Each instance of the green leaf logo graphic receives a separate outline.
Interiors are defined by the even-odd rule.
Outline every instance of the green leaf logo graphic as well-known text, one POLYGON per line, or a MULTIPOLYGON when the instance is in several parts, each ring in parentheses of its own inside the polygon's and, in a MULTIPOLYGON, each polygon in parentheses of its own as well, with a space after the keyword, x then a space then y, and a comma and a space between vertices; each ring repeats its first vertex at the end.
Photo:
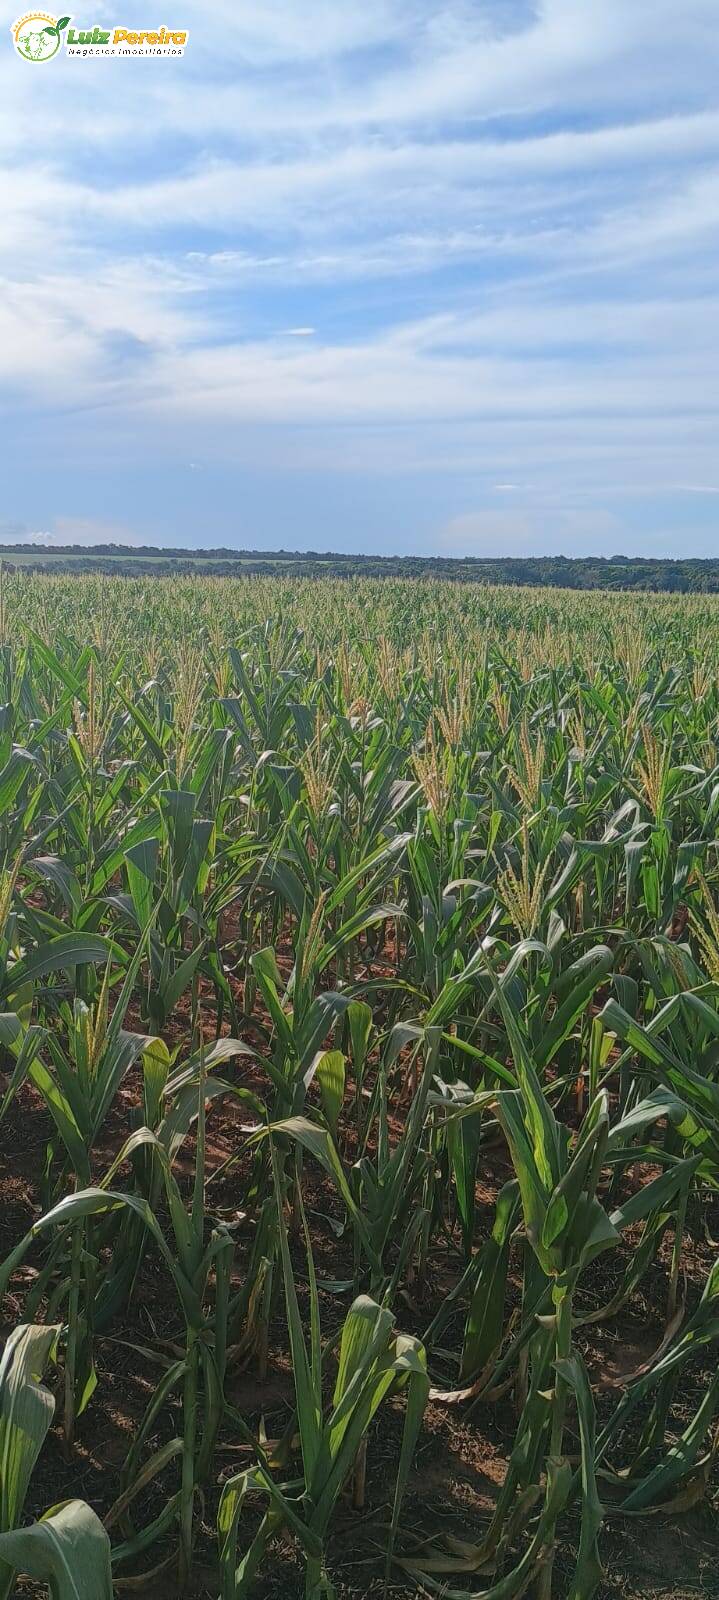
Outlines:
POLYGON ((69 15, 58 20, 56 24, 48 24, 42 30, 43 33, 59 38, 60 34, 67 26, 71 19, 69 15))

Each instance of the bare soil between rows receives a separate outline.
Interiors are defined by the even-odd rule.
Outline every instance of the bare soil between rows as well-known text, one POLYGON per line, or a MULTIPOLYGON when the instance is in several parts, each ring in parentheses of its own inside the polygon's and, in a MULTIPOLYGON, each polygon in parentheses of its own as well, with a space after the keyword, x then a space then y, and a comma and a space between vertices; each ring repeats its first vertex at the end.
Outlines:
MULTIPOLYGON (((129 1313, 97 1343, 98 1388, 79 1423, 72 1460, 65 1456, 57 1417, 33 1476, 25 1510, 29 1519, 67 1497, 83 1497, 102 1517, 118 1495, 123 1460, 162 1370, 147 1354, 180 1346, 183 1327, 159 1261, 147 1252, 129 1313)), ((470 1543, 481 1541, 503 1475, 518 1419, 510 1393, 494 1404, 478 1404, 467 1417, 461 1407, 429 1403, 402 1513, 404 1548, 447 1532, 470 1543)), ((608 1515, 600 1540, 604 1577, 597 1600, 684 1600, 719 1597, 719 1514, 716 1481, 702 1502, 675 1513, 659 1512, 635 1518, 608 1515)), ((380 1414, 369 1441, 365 1506, 357 1512, 346 1493, 337 1508, 328 1549, 328 1570, 341 1600, 383 1594, 384 1533, 389 1519, 402 1420, 399 1401, 380 1414)), ((577 1341, 590 1369, 600 1412, 615 1401, 621 1383, 658 1349, 664 1332, 669 1235, 662 1255, 620 1317, 578 1330, 577 1341)), ((52 1124, 33 1089, 25 1085, 13 1105, 0 1135, 0 1258, 4 1258, 41 1212, 41 1177, 52 1124)), ((260 1382, 255 1363, 228 1376, 227 1396, 255 1431, 262 1425, 268 1438, 280 1437, 293 1411, 293 1386, 282 1300, 280 1296, 270 1335, 267 1377, 260 1382)), ((237 1103, 214 1105, 208 1124, 208 1201, 211 1209, 230 1218, 244 1211, 244 1160, 212 1177, 242 1147, 247 1114, 237 1103)), ((191 1600, 218 1600, 215 1524, 222 1478, 251 1462, 247 1449, 228 1424, 223 1430, 211 1479, 197 1508, 198 1532, 191 1600)), ((333 1190, 305 1165, 305 1196, 319 1281, 352 1275, 348 1246, 330 1225, 341 1218, 333 1190)), ((450 1240, 434 1246, 425 1280, 400 1293, 396 1309, 398 1326, 421 1334, 457 1277, 459 1258, 450 1240)), ((173 1600, 178 1591, 170 1545, 157 1545, 133 1571, 119 1571, 116 1590, 147 1600, 173 1600)), ((253 1589, 259 1600, 304 1595, 304 1563, 291 1538, 278 1538, 253 1589)), ((684 1285, 688 1309, 696 1302, 716 1254, 719 1208, 714 1204, 703 1218, 705 1236, 698 1244, 686 1238, 684 1285)), ((139 1077, 130 1075, 117 1097, 95 1158, 98 1178, 129 1132, 132 1110, 140 1101, 139 1077)), ((494 1197, 506 1174, 503 1151, 488 1150, 480 1175, 480 1239, 491 1223, 494 1197)), ((555 1567, 555 1594, 569 1593, 579 1530, 578 1508, 564 1517, 555 1567)), ((599 1272, 584 1285, 579 1309, 587 1312, 608 1298, 624 1264, 621 1251, 612 1256, 612 1280, 599 1272)), ((3 1336, 22 1316, 24 1295, 36 1257, 31 1255, 13 1282, 3 1307, 3 1336)), ((178 1481, 171 1468, 137 1502, 136 1524, 151 1520, 178 1481)), ((350 1296, 322 1290, 322 1336, 330 1337, 343 1320, 350 1296)), ((181 1431, 181 1401, 170 1401, 147 1448, 152 1450, 181 1431)), ((242 1062, 232 1079, 261 1093, 267 1086, 260 1066, 242 1062)), ((397 1566, 388 1592, 400 1600, 425 1592, 397 1566)), ((687 1418, 707 1375, 694 1368, 679 1398, 687 1418)), ((189 1140, 179 1161, 180 1182, 189 1190, 194 1152, 189 1140)), ((441 1341, 451 1350, 461 1343, 462 1310, 441 1341)), ((459 1575, 450 1586, 463 1592, 480 1591, 481 1580, 459 1575)), ((239 1284, 251 1229, 241 1230, 236 1271, 239 1284)), ((293 1247, 300 1291, 306 1274, 302 1251, 293 1247)), ((241 1527, 248 1540, 257 1522, 251 1504, 241 1527)), ((19 1579, 17 1595, 40 1595, 43 1590, 19 1579)))

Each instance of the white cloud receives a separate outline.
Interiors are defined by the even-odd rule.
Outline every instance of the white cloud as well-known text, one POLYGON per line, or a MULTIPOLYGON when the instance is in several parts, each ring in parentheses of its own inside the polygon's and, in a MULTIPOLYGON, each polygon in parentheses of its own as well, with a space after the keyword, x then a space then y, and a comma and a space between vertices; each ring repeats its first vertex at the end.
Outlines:
MULTIPOLYGON (((706 112, 628 122, 598 130, 570 130, 503 139, 479 137, 459 141, 442 137, 344 142, 269 159, 187 158, 181 169, 156 178, 129 170, 124 180, 105 183, 84 181, 81 171, 56 169, 45 157, 41 164, 6 175, 4 199, 22 242, 22 229, 27 227, 30 246, 40 217, 68 235, 78 214, 109 225, 123 224, 139 235, 180 224, 236 233, 244 226, 263 227, 295 240, 310 225, 315 238, 340 224, 367 227, 392 218, 392 233, 423 216, 429 192, 437 221, 456 229, 469 200, 473 216, 525 241, 538 232, 527 220, 539 205, 550 216, 565 205, 568 195, 547 185, 561 174, 585 182, 592 173, 600 186, 594 204, 623 216, 622 193, 613 186, 616 172, 647 204, 645 166, 653 166, 662 187, 654 198, 662 203, 661 228, 672 231, 689 219, 697 226, 711 201, 710 220, 716 220, 716 173, 699 172, 685 185, 671 180, 689 158, 719 161, 719 112, 706 112), (357 216, 357 195, 363 196, 363 211, 357 216), (518 180, 533 186, 518 190, 518 180)), ((216 265, 254 259, 259 252, 194 252, 195 259, 216 265)), ((418 238, 433 236, 425 225, 414 229, 418 238)))
POLYGON ((438 7, 427 0, 369 0, 361 9, 326 0, 247 0, 239 9, 222 0, 211 11, 187 0, 190 43, 185 61, 164 67, 64 62, 33 75, 7 50, 0 60, 0 102, 10 160, 3 182, 0 261, 0 390, 5 413, 64 419, 79 419, 105 442, 132 437, 140 454, 193 455, 204 464, 270 461, 275 469, 480 476, 489 493, 512 496, 512 510, 496 507, 493 528, 515 538, 538 537, 537 500, 576 511, 582 497, 645 494, 655 486, 695 496, 714 493, 719 327, 715 259, 719 220, 719 118, 715 0, 607 0, 578 8, 575 0, 452 0, 438 7))

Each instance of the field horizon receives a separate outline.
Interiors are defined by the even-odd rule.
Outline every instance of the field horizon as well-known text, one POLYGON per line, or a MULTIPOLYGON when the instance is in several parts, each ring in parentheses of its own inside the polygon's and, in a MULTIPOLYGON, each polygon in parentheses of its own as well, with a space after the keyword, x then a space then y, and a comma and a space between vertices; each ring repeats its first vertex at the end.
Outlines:
POLYGON ((452 582, 468 582, 538 588, 668 593, 719 593, 719 558, 650 558, 635 556, 513 556, 380 555, 331 551, 216 547, 187 549, 179 546, 103 544, 26 544, 18 542, 0 544, 0 560, 10 572, 15 568, 43 572, 98 572, 158 576, 179 573, 225 577, 283 573, 311 577, 439 578, 452 582))

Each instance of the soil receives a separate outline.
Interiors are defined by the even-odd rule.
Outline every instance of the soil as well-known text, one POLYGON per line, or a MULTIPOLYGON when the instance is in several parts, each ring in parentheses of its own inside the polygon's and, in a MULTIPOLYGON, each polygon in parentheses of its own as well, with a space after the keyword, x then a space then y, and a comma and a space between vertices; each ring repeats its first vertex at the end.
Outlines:
MULTIPOLYGON (((117 1496, 124 1457, 160 1376, 162 1355, 182 1346, 182 1325, 156 1257, 146 1252, 129 1314, 96 1341, 97 1390, 79 1423, 71 1460, 66 1459, 59 1423, 52 1428, 31 1482, 25 1513, 32 1518, 62 1499, 80 1495, 104 1516, 117 1496)), ((492 1403, 475 1403, 469 1416, 460 1404, 429 1403, 402 1513, 403 1549, 448 1533, 470 1544, 480 1542, 505 1471, 517 1421, 511 1393, 492 1403)), ((608 1515, 600 1541, 604 1575, 596 1600, 684 1600, 719 1597, 719 1499, 712 1483, 702 1501, 679 1514, 660 1513, 632 1518, 608 1515)), ((341 1600, 384 1594, 383 1548, 401 1432, 402 1408, 397 1402, 382 1410, 369 1441, 365 1506, 357 1512, 346 1495, 338 1504, 328 1548, 328 1569, 341 1600)), ((673 1239, 668 1233, 659 1258, 626 1308, 609 1323, 588 1323, 576 1334, 598 1396, 599 1426, 621 1383, 659 1348, 666 1323, 666 1267, 673 1239)), ((4 1258, 43 1209, 42 1176, 52 1124, 37 1095, 26 1084, 10 1108, 0 1136, 0 1260, 4 1258)), ((267 1375, 260 1381, 255 1360, 228 1375, 227 1396, 255 1431, 262 1424, 268 1439, 280 1438, 292 1415, 293 1387, 285 1321, 280 1300, 270 1330, 267 1375)), ((225 1166, 243 1145, 249 1111, 229 1098, 212 1108, 208 1122, 208 1175, 212 1209, 224 1216, 242 1219, 248 1160, 225 1166)), ((213 1474, 200 1503, 192 1600, 218 1600, 215 1523, 222 1479, 250 1462, 246 1448, 229 1424, 221 1434, 213 1474)), ((332 1226, 342 1221, 334 1192, 306 1163, 304 1190, 319 1280, 351 1277, 350 1245, 332 1226)), ((401 1296, 397 1315, 405 1329, 421 1334, 459 1273, 453 1244, 436 1244, 423 1282, 401 1296)), ((292 1541, 283 1537, 272 1546, 253 1591, 260 1600, 304 1595, 303 1564, 292 1541)), ((143 1559, 145 1569, 168 1565, 144 1577, 141 1564, 119 1576, 116 1590, 146 1600, 173 1600, 178 1593, 172 1548, 158 1543, 143 1559)), ((140 1095, 140 1076, 134 1071, 117 1096, 94 1155, 99 1177, 127 1137, 140 1095)), ((719 1233, 719 1213, 704 1217, 707 1240, 686 1239, 684 1291, 689 1308, 695 1304, 717 1250, 709 1241, 719 1233)), ((611 1272, 602 1265, 583 1288, 579 1312, 588 1313, 611 1297, 633 1245, 629 1238, 625 1256, 612 1254, 611 1272)), ((578 1517, 575 1510, 563 1520, 555 1566, 555 1594, 570 1593, 578 1536, 578 1517)), ((506 1159, 500 1147, 487 1151, 477 1197, 486 1228, 497 1190, 506 1177, 506 1159)), ((3 1336, 21 1317, 38 1254, 32 1251, 15 1277, 3 1307, 3 1336)), ((132 1506, 138 1527, 152 1518, 178 1483, 172 1466, 132 1506)), ((223 1074, 263 1096, 268 1086, 261 1064, 241 1058, 223 1074)), ((147 1446, 149 1452, 181 1431, 181 1400, 170 1399, 147 1446)), ((345 1315, 349 1297, 322 1290, 322 1336, 331 1337, 345 1315)), ((681 1390, 677 1423, 689 1416, 707 1376, 699 1364, 681 1390)), ((387 1593, 401 1600, 426 1592, 396 1567, 387 1593)), ((189 1192, 194 1154, 190 1138, 177 1165, 181 1186, 189 1192)), ((180 1007, 167 1036, 170 1045, 187 1037, 187 1020, 180 1007)), ((238 1284, 250 1241, 250 1227, 239 1220, 238 1284)), ((460 1573, 450 1585, 468 1594, 490 1581, 460 1573)), ((461 1313, 443 1337, 449 1348, 461 1327, 461 1313)), ((20 1580, 17 1595, 39 1595, 42 1591, 20 1580)), ((264 1020, 259 1016, 253 1039, 262 1050, 264 1020)), ((305 1274, 302 1249, 295 1249, 298 1280, 305 1274)), ((139 1027, 139 1017, 129 1014, 125 1026, 139 1027)))

